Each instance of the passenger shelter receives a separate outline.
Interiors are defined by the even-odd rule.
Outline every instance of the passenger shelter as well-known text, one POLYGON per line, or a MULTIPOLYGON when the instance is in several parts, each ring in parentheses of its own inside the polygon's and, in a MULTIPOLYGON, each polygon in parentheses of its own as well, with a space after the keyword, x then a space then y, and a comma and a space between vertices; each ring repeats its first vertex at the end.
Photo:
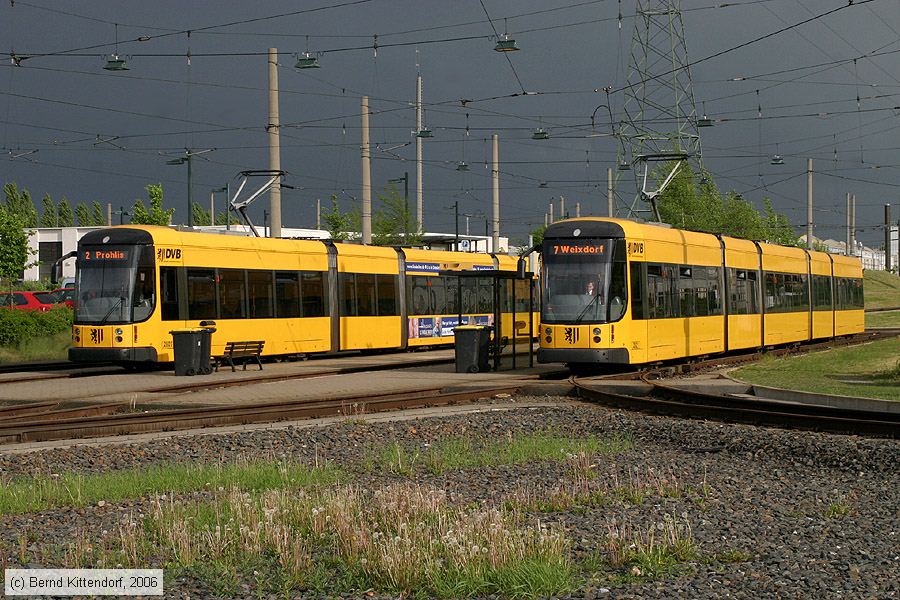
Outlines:
POLYGON ((527 329, 528 351, 528 366, 532 368, 534 361, 532 345, 535 335, 535 325, 533 316, 535 312, 535 280, 533 274, 526 271, 524 258, 519 258, 517 271, 508 271, 481 269, 442 270, 439 274, 458 279, 456 304, 458 308, 457 325, 488 325, 492 330, 491 348, 490 353, 493 363, 492 369, 497 372, 500 367, 501 352, 507 343, 512 344, 512 369, 517 368, 517 338, 523 337, 521 329, 527 329), (483 289, 484 280, 488 280, 492 295, 491 304, 492 310, 491 323, 463 322, 464 296, 476 288, 476 281, 480 284, 478 288, 483 289))

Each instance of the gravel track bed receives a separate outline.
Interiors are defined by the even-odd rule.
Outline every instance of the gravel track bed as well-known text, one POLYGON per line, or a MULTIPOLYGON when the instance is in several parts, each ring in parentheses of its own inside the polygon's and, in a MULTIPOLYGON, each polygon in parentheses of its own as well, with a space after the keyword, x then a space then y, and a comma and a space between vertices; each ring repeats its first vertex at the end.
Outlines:
MULTIPOLYGON (((322 427, 294 427, 237 434, 176 437, 139 444, 45 450, 23 454, 0 455, 0 477, 70 472, 95 473, 159 463, 232 461, 242 459, 291 459, 309 463, 326 459, 356 474, 353 482, 369 488, 407 478, 364 472, 361 467, 372 448, 396 441, 413 450, 449 437, 494 440, 510 435, 547 431, 573 436, 629 434, 635 444, 631 450, 595 459, 598 478, 627 478, 630 473, 655 471, 696 489, 706 483, 711 490, 701 503, 691 494, 673 498, 650 494, 640 505, 617 500, 601 507, 541 514, 541 519, 564 527, 578 559, 601 547, 611 518, 647 528, 673 514, 686 519, 703 556, 711 557, 735 550, 744 556, 737 562, 707 560, 689 564, 684 574, 634 583, 590 581, 570 598, 876 598, 900 598, 900 445, 898 441, 780 430, 637 415, 587 405, 523 408, 508 401, 482 413, 371 424, 358 418, 322 427), (829 517, 828 508, 837 502, 848 509, 845 514, 829 517)), ((447 491, 453 503, 494 505, 524 489, 538 492, 555 489, 565 476, 565 464, 546 461, 429 474, 423 469, 414 480, 447 491)), ((67 539, 81 528, 90 531, 112 530, 122 520, 147 511, 152 498, 142 498, 93 506, 0 516, 0 539, 6 548, 17 548, 19 536, 26 530, 35 543, 67 539)), ((194 581, 177 581, 167 587, 166 597, 207 597, 206 588, 194 581)), ((209 491, 184 496, 206 496, 209 491)))

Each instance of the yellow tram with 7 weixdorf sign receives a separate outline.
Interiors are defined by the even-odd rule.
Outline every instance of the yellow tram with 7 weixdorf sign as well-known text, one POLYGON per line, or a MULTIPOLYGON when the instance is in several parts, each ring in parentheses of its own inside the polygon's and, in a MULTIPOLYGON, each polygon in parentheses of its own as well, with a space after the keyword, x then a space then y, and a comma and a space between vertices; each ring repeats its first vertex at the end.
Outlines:
POLYGON ((857 258, 689 231, 619 219, 585 218, 556 222, 546 229, 543 243, 541 280, 542 292, 539 363, 565 362, 572 368, 608 363, 641 364, 846 335, 864 331, 862 267, 857 258))
POLYGON ((212 355, 221 355, 227 342, 264 341, 263 356, 307 354, 353 350, 398 349, 451 344, 461 313, 463 324, 494 325, 494 285, 499 285, 501 330, 509 335, 527 336, 528 300, 533 279, 497 279, 491 271, 517 271, 519 261, 511 256, 339 244, 318 240, 289 240, 179 231, 173 228, 132 225, 92 231, 78 243, 75 321, 69 358, 74 361, 110 361, 135 366, 174 361, 172 330, 213 326, 212 355), (485 271, 484 276, 456 277, 454 271, 485 271))

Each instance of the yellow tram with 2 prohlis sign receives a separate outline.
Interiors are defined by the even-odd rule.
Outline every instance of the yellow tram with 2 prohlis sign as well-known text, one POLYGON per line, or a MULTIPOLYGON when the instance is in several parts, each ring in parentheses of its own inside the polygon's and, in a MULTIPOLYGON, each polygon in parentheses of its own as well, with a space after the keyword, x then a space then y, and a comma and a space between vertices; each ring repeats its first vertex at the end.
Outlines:
POLYGON ((192 232, 168 227, 130 225, 88 232, 79 242, 76 267, 77 274, 73 344, 68 356, 74 361, 108 361, 137 366, 171 362, 174 358, 172 330, 212 327, 211 354, 220 356, 229 341, 262 340, 264 356, 301 355, 358 350, 402 349, 453 344, 453 329, 461 324, 493 326, 498 313, 502 335, 525 336, 533 278, 503 279, 492 277, 490 272, 523 270, 517 258, 501 255, 368 246, 317 240, 290 240, 192 232), (485 272, 483 277, 453 277, 453 271, 485 272))

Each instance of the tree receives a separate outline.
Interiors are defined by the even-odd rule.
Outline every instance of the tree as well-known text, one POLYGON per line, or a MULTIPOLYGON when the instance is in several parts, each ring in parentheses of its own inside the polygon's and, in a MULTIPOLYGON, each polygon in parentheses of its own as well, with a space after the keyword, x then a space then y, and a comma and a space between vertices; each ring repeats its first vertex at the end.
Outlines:
POLYGON ((41 227, 55 227, 59 226, 58 210, 49 193, 44 195, 42 202, 42 212, 40 222, 41 227))
POLYGON ((353 234, 356 217, 353 211, 349 212, 342 212, 338 204, 336 195, 331 196, 332 205, 330 209, 322 210, 321 219, 325 226, 325 230, 329 232, 331 239, 337 241, 344 241, 349 239, 353 234))
POLYGON ((240 221, 229 211, 226 213, 216 213, 216 225, 231 225, 238 224, 240 221))
MULTIPOLYGON (((681 229, 718 234, 747 239, 764 240, 785 245, 797 245, 798 239, 785 216, 775 212, 768 198, 764 199, 765 209, 763 215, 738 193, 730 191, 723 196, 717 187, 710 173, 702 169, 699 185, 691 168, 683 164, 670 183, 657 199, 661 220, 681 229)), ((659 182, 669 171, 662 168, 655 170, 653 176, 659 182)))
POLYGON ((70 204, 67 198, 63 197, 58 206, 57 211, 57 222, 59 227, 69 227, 74 226, 74 215, 70 204))
POLYGON ((725 235, 746 239, 753 239, 757 240, 765 238, 765 227, 761 216, 755 208, 739 194, 728 192, 723 201, 723 215, 724 219, 720 232, 725 235))
POLYGON ((85 227, 93 225, 93 220, 88 207, 84 202, 79 202, 76 206, 75 213, 78 226, 85 227))
POLYGON ((145 187, 150 201, 150 209, 148 210, 142 201, 138 199, 133 206, 131 223, 136 224, 165 225, 169 224, 176 209, 163 209, 162 204, 163 190, 161 184, 150 184, 145 187))
POLYGON ((372 241, 373 245, 390 246, 404 245, 411 246, 421 244, 422 236, 411 212, 406 198, 400 195, 395 185, 391 184, 390 188, 384 188, 377 196, 382 205, 374 213, 372 219, 372 241))
POLYGON ((192 222, 194 226, 205 226, 211 224, 211 219, 209 211, 205 210, 199 203, 193 202, 191 207, 192 213, 192 222))
MULTIPOLYGON (((719 233, 724 222, 722 201, 719 191, 708 172, 702 170, 699 187, 697 184, 694 172, 688 165, 682 165, 669 184, 657 198, 657 205, 662 221, 683 229, 713 233, 719 233)), ((672 162, 654 171, 653 175, 658 185, 674 165, 672 162)))
POLYGON ((543 243, 544 236, 547 226, 545 225, 541 225, 528 232, 532 239, 532 243, 535 245, 539 245, 543 243))
POLYGON ((20 216, 24 227, 37 227, 38 223, 37 211, 35 207, 29 191, 23 188, 20 193, 16 183, 7 183, 4 187, 5 198, 6 202, 6 212, 20 216))
POLYGON ((765 235, 764 239, 773 243, 792 246, 797 246, 801 245, 799 239, 785 216, 775 212, 770 199, 767 196, 764 200, 764 213, 765 235))
POLYGON ((36 264, 28 261, 36 252, 29 247, 28 240, 30 232, 25 225, 25 222, 21 215, 3 210, 0 214, 0 278, 7 280, 11 286, 13 281, 19 279, 23 270, 36 264))
POLYGON ((92 201, 91 210, 91 215, 92 225, 97 226, 104 226, 108 225, 105 211, 102 204, 98 201, 92 201))

